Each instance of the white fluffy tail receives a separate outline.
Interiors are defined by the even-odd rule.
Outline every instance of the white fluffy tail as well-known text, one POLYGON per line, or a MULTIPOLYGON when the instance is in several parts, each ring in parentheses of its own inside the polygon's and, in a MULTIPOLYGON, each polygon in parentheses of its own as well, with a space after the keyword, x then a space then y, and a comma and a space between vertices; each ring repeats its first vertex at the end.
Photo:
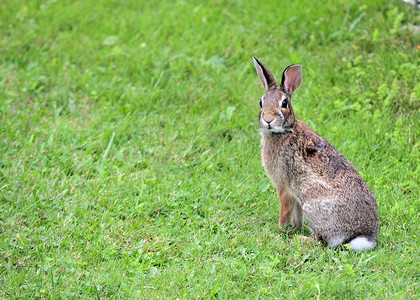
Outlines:
POLYGON ((351 247, 351 250, 358 251, 369 250, 373 249, 376 245, 376 244, 375 240, 368 238, 364 236, 359 236, 352 240, 348 243, 351 247))

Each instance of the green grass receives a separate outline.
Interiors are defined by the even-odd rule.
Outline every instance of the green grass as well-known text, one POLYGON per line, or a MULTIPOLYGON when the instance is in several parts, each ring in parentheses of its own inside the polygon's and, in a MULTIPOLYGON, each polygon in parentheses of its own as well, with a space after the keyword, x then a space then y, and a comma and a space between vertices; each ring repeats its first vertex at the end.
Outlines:
POLYGON ((218 1, 208 3, 201 1, 14 1, 0 2, 0 298, 228 298, 382 298, 401 299, 418 298, 419 265, 420 89, 419 37, 401 29, 403 25, 420 23, 419 13, 397 1, 375 0, 360 6, 359 1, 218 1), (287 65, 298 62, 303 66, 304 80, 293 101, 296 115, 333 144, 355 165, 376 196, 381 220, 381 229, 376 250, 360 253, 327 249, 319 245, 304 245, 297 240, 298 235, 309 235, 309 229, 277 228, 278 204, 275 192, 261 166, 257 117, 259 99, 263 93, 251 59, 254 54, 278 76, 287 65))

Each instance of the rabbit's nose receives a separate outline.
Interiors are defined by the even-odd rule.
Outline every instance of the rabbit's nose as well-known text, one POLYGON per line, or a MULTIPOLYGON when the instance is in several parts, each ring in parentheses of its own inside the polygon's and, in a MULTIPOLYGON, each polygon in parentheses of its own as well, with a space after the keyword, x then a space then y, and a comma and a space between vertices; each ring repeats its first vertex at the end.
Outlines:
POLYGON ((274 121, 275 117, 275 115, 273 113, 269 112, 264 112, 262 116, 264 121, 268 123, 268 124, 274 121))
POLYGON ((263 116, 263 120, 267 123, 269 124, 274 121, 274 117, 268 116, 270 117, 263 116))

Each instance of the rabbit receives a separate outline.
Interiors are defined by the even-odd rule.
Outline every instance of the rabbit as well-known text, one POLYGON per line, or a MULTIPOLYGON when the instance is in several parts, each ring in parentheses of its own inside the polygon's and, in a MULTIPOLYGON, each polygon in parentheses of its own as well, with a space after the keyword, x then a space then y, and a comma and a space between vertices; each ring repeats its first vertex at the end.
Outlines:
POLYGON ((372 192, 354 167, 335 147, 300 120, 296 119, 291 102, 292 95, 300 86, 302 82, 302 67, 298 65, 291 65, 284 70, 280 85, 278 85, 271 71, 253 56, 254 65, 262 85, 266 92, 260 101, 260 108, 259 119, 262 153, 262 165, 274 184, 280 203, 279 227, 291 221, 293 227, 301 228, 303 214, 315 239, 328 247, 335 248, 348 244, 352 250, 356 251, 373 249, 376 245, 376 240, 380 223, 376 200, 372 192))

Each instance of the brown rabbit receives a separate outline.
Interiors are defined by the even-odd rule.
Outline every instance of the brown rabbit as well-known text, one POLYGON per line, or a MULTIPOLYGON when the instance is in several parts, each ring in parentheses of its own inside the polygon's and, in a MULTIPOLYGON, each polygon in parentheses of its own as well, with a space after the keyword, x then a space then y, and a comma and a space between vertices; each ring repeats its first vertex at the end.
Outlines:
POLYGON ((373 194, 352 164, 335 148, 325 139, 316 133, 304 123, 296 119, 291 103, 292 94, 300 87, 302 80, 302 69, 300 65, 291 65, 284 70, 280 86, 276 84, 275 78, 266 66, 253 57, 256 70, 266 93, 261 99, 260 106, 259 120, 261 131, 262 163, 276 188, 280 203, 279 227, 291 220, 294 227, 300 227, 302 223, 302 212, 313 234, 317 240, 330 247, 334 247, 348 243, 353 250, 362 250, 375 248, 376 240, 379 229, 379 220, 376 200, 373 194))

